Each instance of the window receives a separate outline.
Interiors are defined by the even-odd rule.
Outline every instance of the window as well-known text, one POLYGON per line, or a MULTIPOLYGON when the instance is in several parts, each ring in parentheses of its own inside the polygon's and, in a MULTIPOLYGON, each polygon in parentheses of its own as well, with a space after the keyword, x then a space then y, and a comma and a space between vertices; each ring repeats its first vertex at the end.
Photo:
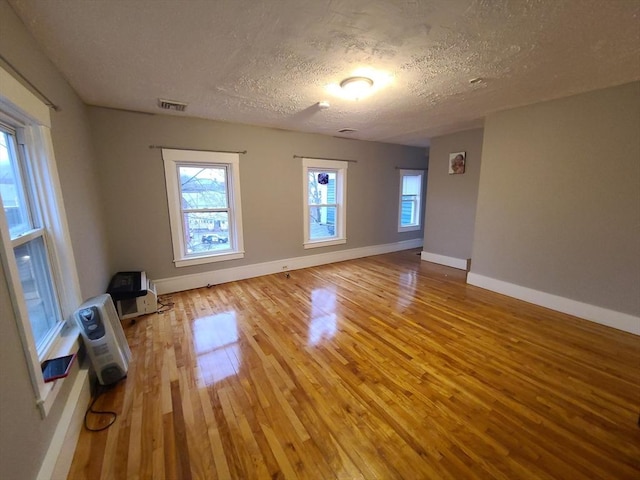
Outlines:
POLYGON ((416 170, 403 170, 400 170, 400 188, 398 232, 417 230, 421 229, 421 216, 422 194, 423 172, 416 170))
POLYGON ((179 267, 218 261, 244 258, 241 213, 239 166, 239 154, 228 153, 162 149, 164 163, 174 255, 174 263, 179 267))
POLYGON ((347 162, 303 158, 304 223, 304 248, 310 248, 346 243, 346 206, 347 162))
POLYGON ((77 334, 61 334, 65 329, 66 321, 81 302, 81 296, 65 214, 49 129, 50 120, 48 107, 0 67, 0 83, 3 87, 0 97, 0 223, 0 257, 7 280, 12 304, 38 406, 43 417, 47 415, 59 390, 50 383, 44 384, 40 363, 49 357, 65 355, 77 347, 77 334))
POLYGON ((17 143, 15 130, 5 125, 0 124, 0 195, 9 233, 11 247, 16 264, 23 297, 26 304, 30 325, 39 357, 43 356, 52 336, 56 333, 56 328, 62 319, 55 291, 50 260, 49 260, 45 229, 42 222, 34 193, 29 188, 33 183, 29 177, 29 172, 22 151, 22 146, 17 143))

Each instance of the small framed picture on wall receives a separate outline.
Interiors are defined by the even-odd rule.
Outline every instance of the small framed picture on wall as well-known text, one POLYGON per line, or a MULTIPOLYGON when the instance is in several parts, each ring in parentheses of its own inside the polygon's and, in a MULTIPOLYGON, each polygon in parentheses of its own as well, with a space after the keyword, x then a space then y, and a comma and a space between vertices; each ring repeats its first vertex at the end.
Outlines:
POLYGON ((456 152, 449 154, 449 169, 448 174, 465 174, 466 152, 456 152))

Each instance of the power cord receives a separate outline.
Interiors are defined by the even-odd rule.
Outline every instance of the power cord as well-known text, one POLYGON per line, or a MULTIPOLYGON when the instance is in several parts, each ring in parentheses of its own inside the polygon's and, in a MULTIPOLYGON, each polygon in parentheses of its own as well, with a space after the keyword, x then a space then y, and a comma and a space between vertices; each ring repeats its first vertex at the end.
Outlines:
POLYGON ((92 401, 89 407, 85 413, 84 420, 84 425, 87 430, 93 432, 97 432, 105 430, 112 426, 115 421, 117 417, 117 413, 113 411, 94 410, 93 407, 96 402, 100 397, 103 394, 109 389, 99 384, 96 387, 96 395, 92 401), (112 417, 108 424, 102 427, 98 428, 92 428, 88 426, 87 422, 87 418, 90 413, 98 415, 108 415, 112 417))
POLYGON ((174 305, 174 302, 171 302, 171 297, 159 297, 158 300, 158 305, 160 305, 160 307, 156 312, 157 314, 161 314, 166 312, 172 309, 174 305))

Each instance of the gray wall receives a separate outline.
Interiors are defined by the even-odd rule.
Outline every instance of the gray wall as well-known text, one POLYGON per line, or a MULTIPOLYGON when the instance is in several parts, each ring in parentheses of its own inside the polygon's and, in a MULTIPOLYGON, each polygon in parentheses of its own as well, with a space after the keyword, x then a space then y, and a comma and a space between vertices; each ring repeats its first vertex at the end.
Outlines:
POLYGON ((473 248, 472 272, 499 280, 633 315, 640 315, 640 82, 620 86, 494 114, 487 118, 485 124, 482 167, 473 248))
MULTIPOLYGON (((87 297, 103 292, 109 279, 107 255, 102 214, 98 192, 97 178, 84 106, 63 78, 41 52, 18 18, 4 0, 0 0, 0 53, 24 75, 63 109, 59 112, 52 112, 52 135, 69 223, 75 257, 78 265, 82 294, 87 297)), ((2 343, 0 350, 0 440, 0 478, 13 479, 30 479, 36 477, 67 398, 73 379, 66 381, 48 418, 42 421, 35 404, 35 399, 8 294, 5 274, 0 263, 0 336, 2 343)))
MULTIPOLYGON (((11 8, 4 0, 0 0, 1 53, 17 70, 62 109, 57 112, 51 111, 52 133, 54 148, 75 258, 78 265, 78 272, 83 298, 103 293, 108 283, 109 277, 105 228, 102 203, 97 176, 95 157, 92 146, 85 106, 58 71, 44 55, 11 8)), ((11 73, 11 68, 5 68, 11 73)))
POLYGON ((430 253, 466 260, 471 257, 482 152, 483 129, 475 129, 438 137, 431 140, 424 239, 424 251, 430 253), (466 165, 464 174, 448 175, 449 153, 466 151, 466 165))
POLYGON ((2 341, 0 354, 0 479, 35 479, 39 470, 69 394, 75 377, 70 376, 65 381, 47 418, 43 421, 36 406, 34 392, 31 384, 27 365, 19 334, 11 306, 11 302, 2 264, 0 261, 0 337, 2 341))
POLYGON ((397 233, 399 174, 395 167, 424 168, 427 163, 424 149, 387 144, 344 139, 176 116, 142 114, 92 107, 89 114, 95 148, 100 162, 100 176, 105 197, 109 240, 113 271, 143 269, 154 280, 250 264, 346 249, 383 244, 422 237, 422 231, 397 233), (240 168, 245 259, 181 268, 174 268, 163 165, 160 149, 150 149, 148 145, 164 145, 188 148, 218 150, 248 150, 247 154, 240 156, 240 168), (305 250, 303 246, 302 160, 293 158, 293 154, 311 156, 358 160, 348 165, 347 244, 338 246, 305 250))

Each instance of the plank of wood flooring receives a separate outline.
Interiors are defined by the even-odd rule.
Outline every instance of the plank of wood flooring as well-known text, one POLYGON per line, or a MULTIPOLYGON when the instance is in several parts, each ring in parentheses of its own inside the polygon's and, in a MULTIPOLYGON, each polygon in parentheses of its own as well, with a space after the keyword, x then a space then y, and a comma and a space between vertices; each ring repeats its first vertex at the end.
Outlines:
POLYGON ((278 439, 272 429, 268 426, 262 423, 260 426, 274 455, 282 473, 286 479, 297 479, 298 477, 278 439))
POLYGON ((183 412, 182 400, 180 390, 179 381, 171 381, 172 406, 172 413, 173 427, 175 439, 175 462, 177 467, 178 477, 181 480, 192 480, 191 467, 188 459, 190 459, 186 428, 183 412))
POLYGON ((197 393, 199 397, 201 406, 209 440, 210 453, 213 458, 217 478, 227 480, 232 478, 226 458, 224 454, 224 449, 216 421, 209 395, 206 389, 200 388, 197 393))
POLYGON ((241 412, 234 412, 234 408, 229 389, 225 388, 217 392, 226 421, 235 439, 233 447, 240 461, 242 468, 244 478, 260 478, 257 474, 256 469, 259 469, 264 476, 263 478, 268 478, 268 473, 262 464, 260 464, 256 457, 256 447, 248 440, 245 426, 242 419, 243 417, 241 412))
MULTIPOLYGON (((129 445, 131 434, 131 428, 130 423, 124 422, 119 427, 117 446, 115 456, 105 458, 105 462, 112 464, 113 474, 113 478, 127 478, 127 473, 129 445)), ((104 454, 102 451, 96 454, 104 454)), ((107 476, 106 478, 111 478, 107 476)))
MULTIPOLYGON (((106 444, 103 451, 103 459, 107 459, 109 461, 103 461, 100 475, 96 478, 101 479, 115 478, 115 462, 109 460, 117 457, 117 452, 119 436, 122 423, 122 414, 115 421, 105 434, 107 437, 106 444)), ((123 396, 119 395, 120 402, 119 406, 114 405, 113 411, 122 411, 122 405, 123 396)), ((111 409, 111 407, 105 407, 111 409)))
MULTIPOLYGON (((92 466, 96 460, 92 457, 91 444, 86 437, 83 442, 78 442, 76 448, 68 474, 68 478, 82 480, 89 478, 85 469, 88 466, 92 466)), ((85 431, 83 429, 82 435, 85 431)))
POLYGON ((174 424, 173 412, 162 414, 163 434, 163 441, 164 475, 167 480, 174 479, 178 479, 180 475, 178 461, 178 453, 176 447, 176 438, 174 424))
POLYGON ((186 395, 182 398, 185 405, 184 414, 185 421, 187 428, 187 440, 189 444, 189 450, 192 475, 194 479, 211 479, 215 471, 214 459, 209 442, 207 441, 208 429, 206 418, 201 400, 201 396, 198 388, 192 388, 184 391, 186 395))
POLYGON ((151 478, 160 480, 166 478, 165 471, 165 464, 164 427, 162 407, 162 398, 155 394, 153 397, 155 401, 147 408, 151 411, 147 421, 151 424, 151 428, 146 429, 152 434, 144 440, 152 443, 151 452, 151 478))
POLYGON ((127 479, 136 480, 140 478, 142 451, 142 428, 143 406, 143 393, 139 391, 135 394, 132 407, 131 422, 128 457, 127 470, 127 479))

